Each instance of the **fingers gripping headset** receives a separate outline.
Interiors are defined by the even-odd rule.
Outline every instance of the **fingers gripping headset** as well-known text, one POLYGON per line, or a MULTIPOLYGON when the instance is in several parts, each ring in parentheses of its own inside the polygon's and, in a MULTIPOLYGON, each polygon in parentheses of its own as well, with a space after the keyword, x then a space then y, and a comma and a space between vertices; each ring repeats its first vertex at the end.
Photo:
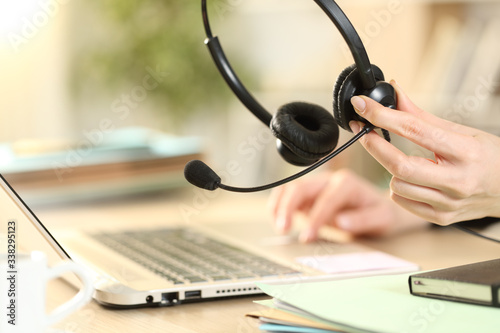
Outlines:
MULTIPOLYGON (((350 100, 353 96, 360 95, 368 96, 386 107, 395 108, 397 103, 395 90, 389 83, 385 82, 383 72, 376 66, 371 64, 361 40, 351 23, 334 0, 314 0, 335 25, 347 44, 354 59, 354 64, 346 68, 340 74, 333 88, 333 115, 322 107, 317 105, 303 102, 291 102, 281 106, 275 114, 269 113, 251 94, 245 87, 232 68, 223 50, 218 37, 213 35, 209 23, 206 0, 202 0, 202 15, 206 38, 205 42, 219 71, 233 92, 249 111, 270 128, 277 140, 277 150, 285 160, 293 165, 309 167, 294 175, 270 184, 251 188, 239 188, 222 184, 219 176, 204 163, 198 160, 190 161, 185 168, 185 177, 190 183, 208 190, 222 189, 239 192, 253 192, 271 188, 293 180, 315 169, 337 155, 375 127, 355 112, 350 100), (353 120, 361 121, 366 124, 362 130, 342 146, 335 151, 339 135, 338 126, 350 132, 349 122, 353 120)), ((389 133, 382 129, 385 139, 389 140, 389 133)))

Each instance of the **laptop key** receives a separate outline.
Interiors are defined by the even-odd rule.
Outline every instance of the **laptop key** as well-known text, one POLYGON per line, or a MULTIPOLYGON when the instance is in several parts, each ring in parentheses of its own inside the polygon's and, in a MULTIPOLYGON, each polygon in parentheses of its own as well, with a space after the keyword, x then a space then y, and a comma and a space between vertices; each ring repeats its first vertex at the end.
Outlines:
POLYGON ((255 278, 256 276, 255 274, 247 272, 233 272, 230 274, 236 278, 242 278, 240 279, 249 278, 255 278))
POLYGON ((210 277, 215 281, 229 280, 233 279, 229 276, 225 275, 215 275, 213 276, 210 277))
POLYGON ((198 276, 185 276, 186 280, 187 280, 191 283, 194 283, 207 282, 208 280, 198 276))
POLYGON ((196 283, 200 282, 228 280, 238 278, 250 278, 293 274, 298 272, 291 269, 232 246, 217 241, 195 232, 182 229, 160 229, 152 231, 138 231, 122 233, 111 233, 94 235, 94 238, 100 241, 105 245, 116 249, 124 255, 148 269, 176 284, 187 282, 196 283))

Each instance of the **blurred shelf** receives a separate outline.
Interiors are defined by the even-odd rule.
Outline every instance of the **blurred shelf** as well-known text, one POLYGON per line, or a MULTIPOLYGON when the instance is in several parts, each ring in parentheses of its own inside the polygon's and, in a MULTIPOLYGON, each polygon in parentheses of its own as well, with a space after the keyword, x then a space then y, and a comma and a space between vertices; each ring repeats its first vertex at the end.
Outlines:
POLYGON ((142 128, 128 128, 113 132, 95 146, 89 141, 83 140, 72 145, 55 146, 51 143, 50 148, 42 142, 28 144, 5 144, 0 147, 0 171, 16 190, 31 204, 41 204, 98 199, 157 191, 187 185, 183 177, 183 168, 188 161, 201 158, 201 145, 199 139, 192 137, 176 137, 142 128))

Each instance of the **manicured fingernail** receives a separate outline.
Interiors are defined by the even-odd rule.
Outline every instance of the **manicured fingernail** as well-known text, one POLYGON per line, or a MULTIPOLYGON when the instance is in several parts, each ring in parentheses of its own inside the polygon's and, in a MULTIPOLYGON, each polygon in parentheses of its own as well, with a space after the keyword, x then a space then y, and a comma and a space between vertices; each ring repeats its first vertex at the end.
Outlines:
POLYGON ((351 103, 357 113, 362 114, 365 112, 366 107, 366 103, 362 98, 358 96, 355 96, 351 98, 351 103))
POLYGON ((396 80, 392 79, 390 80, 390 84, 395 85, 399 87, 401 86, 399 84, 396 80))
POLYGON ((344 216, 338 216, 337 221, 337 225, 340 229, 348 231, 352 228, 352 224, 350 219, 344 216))
POLYGON ((316 237, 315 232, 309 229, 306 229, 301 233, 299 237, 299 241, 302 243, 307 243, 312 242, 315 238, 316 237))
POLYGON ((276 221, 276 227, 279 232, 284 233, 285 233, 286 229, 286 220, 283 216, 279 216, 276 221))

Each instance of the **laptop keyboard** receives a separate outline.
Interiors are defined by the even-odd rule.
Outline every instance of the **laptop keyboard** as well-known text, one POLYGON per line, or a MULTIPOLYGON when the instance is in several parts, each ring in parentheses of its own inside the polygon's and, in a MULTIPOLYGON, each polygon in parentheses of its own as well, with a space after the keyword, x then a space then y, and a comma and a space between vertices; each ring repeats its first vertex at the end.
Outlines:
POLYGON ((207 236, 192 230, 180 228, 178 229, 165 229, 146 231, 136 231, 117 233, 109 233, 90 235, 96 240, 109 247, 166 279, 176 284, 193 283, 263 277, 295 274, 299 272, 243 250, 207 237, 207 236))

